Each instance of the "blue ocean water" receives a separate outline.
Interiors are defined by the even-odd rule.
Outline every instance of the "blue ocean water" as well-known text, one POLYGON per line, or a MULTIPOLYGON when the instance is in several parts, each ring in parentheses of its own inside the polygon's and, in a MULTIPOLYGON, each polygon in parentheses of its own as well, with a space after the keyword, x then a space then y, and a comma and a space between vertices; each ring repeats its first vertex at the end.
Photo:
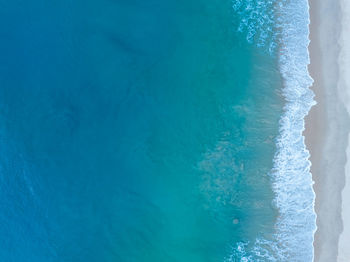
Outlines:
POLYGON ((308 62, 307 43, 308 6, 306 1, 271 1, 161 0, 46 1, 0 0, 0 34, 1 38, 0 87, 0 261, 131 261, 311 261, 314 224, 313 197, 307 152, 302 140, 303 118, 313 103, 306 66, 308 62), (300 23, 289 23, 300 17, 300 23))

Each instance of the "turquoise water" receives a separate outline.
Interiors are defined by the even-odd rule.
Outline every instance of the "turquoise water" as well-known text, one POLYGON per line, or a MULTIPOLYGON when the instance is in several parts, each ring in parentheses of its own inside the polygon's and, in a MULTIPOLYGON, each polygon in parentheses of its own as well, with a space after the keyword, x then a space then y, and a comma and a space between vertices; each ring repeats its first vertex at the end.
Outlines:
POLYGON ((116 261, 120 262, 153 261, 276 261, 278 251, 275 246, 282 241, 276 236, 282 210, 276 197, 280 196, 276 168, 281 138, 281 118, 286 111, 285 94, 282 83, 286 78, 281 72, 281 57, 278 52, 280 35, 274 3, 259 1, 248 2, 207 0, 93 1, 0 1, 1 40, 2 60, 0 67, 0 198, 2 202, 0 208, 0 252, 5 261, 116 261))

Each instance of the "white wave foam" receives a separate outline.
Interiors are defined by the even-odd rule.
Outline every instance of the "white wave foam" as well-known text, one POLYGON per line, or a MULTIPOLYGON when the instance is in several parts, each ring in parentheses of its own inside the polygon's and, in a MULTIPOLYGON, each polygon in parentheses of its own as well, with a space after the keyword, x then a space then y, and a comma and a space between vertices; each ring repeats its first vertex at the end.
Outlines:
MULTIPOLYGON (((240 243, 234 248, 233 257, 240 257, 240 261, 298 261, 303 262, 312 261, 314 255, 313 246, 314 234, 316 230, 316 215, 314 209, 315 194, 312 187, 313 183, 310 168, 309 153, 306 148, 302 133, 304 129, 304 118, 315 103, 313 93, 309 88, 313 81, 308 72, 309 56, 308 50, 309 40, 309 6, 307 0, 277 0, 273 1, 266 1, 268 8, 275 8, 273 17, 275 25, 272 29, 278 33, 278 37, 272 39, 278 43, 279 49, 279 59, 280 71, 284 80, 283 95, 286 102, 280 122, 280 134, 277 140, 277 151, 274 158, 274 167, 271 173, 275 195, 274 205, 279 209, 279 215, 277 219, 274 241, 257 240, 251 253, 245 251, 246 244, 240 243)), ((266 30, 263 26, 269 19, 254 22, 252 19, 244 20, 240 26, 248 28, 248 42, 249 40, 249 31, 256 35, 259 30, 266 30)), ((259 1, 236 1, 234 8, 243 14, 256 14, 257 11, 251 10, 251 5, 263 2, 259 1)), ((267 30, 272 30, 269 25, 267 30)))
POLYGON ((280 136, 277 141, 277 151, 274 161, 274 168, 271 174, 274 180, 273 187, 276 194, 275 203, 280 213, 276 226, 276 238, 279 248, 278 252, 283 261, 299 261, 304 262, 313 260, 313 243, 316 226, 316 215, 314 209, 315 194, 312 187, 313 183, 310 168, 309 153, 306 148, 302 133, 304 129, 304 118, 315 103, 313 93, 309 88, 313 81, 308 72, 309 56, 308 49, 309 41, 309 6, 307 0, 292 0, 288 1, 280 1, 279 12, 281 32, 279 61, 280 69, 284 82, 283 92, 286 102, 283 115, 280 121, 280 136))

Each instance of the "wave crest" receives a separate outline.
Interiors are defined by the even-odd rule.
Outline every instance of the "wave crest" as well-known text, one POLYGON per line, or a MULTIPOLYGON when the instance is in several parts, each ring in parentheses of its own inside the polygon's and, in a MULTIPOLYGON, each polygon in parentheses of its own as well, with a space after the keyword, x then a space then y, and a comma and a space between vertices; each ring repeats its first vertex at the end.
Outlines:
POLYGON ((258 238, 250 252, 246 251, 248 243, 238 243, 233 249, 232 255, 227 261, 312 261, 314 256, 313 245, 314 235, 316 228, 316 215, 314 209, 315 194, 312 187, 313 183, 310 168, 309 153, 305 146, 303 134, 304 128, 304 118, 315 103, 314 94, 309 88, 313 81, 308 71, 308 66, 310 62, 308 49, 309 41, 309 6, 307 0, 281 0, 269 1, 253 0, 247 1, 239 0, 234 2, 233 9, 243 17, 239 26, 238 31, 246 30, 248 42, 261 43, 272 51, 276 49, 279 59, 279 66, 283 81, 282 93, 286 102, 284 108, 284 112, 280 120, 280 134, 276 141, 277 151, 274 158, 274 167, 270 174, 273 182, 273 189, 275 193, 274 205, 279 210, 273 242, 258 238))

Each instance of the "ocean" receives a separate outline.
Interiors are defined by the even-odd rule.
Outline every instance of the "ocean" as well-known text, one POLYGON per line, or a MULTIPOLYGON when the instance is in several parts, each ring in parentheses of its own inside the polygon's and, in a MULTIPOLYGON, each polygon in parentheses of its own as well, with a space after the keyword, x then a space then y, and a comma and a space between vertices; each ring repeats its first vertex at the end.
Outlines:
POLYGON ((313 261, 313 234, 315 230, 314 195, 307 152, 303 139, 304 117, 313 104, 313 93, 309 90, 312 80, 308 74, 308 5, 306 0, 232 0, 174 0, 164 1, 156 0, 46 1, 0 0, 0 33, 1 39, 0 88, 0 256, 2 261, 75 261, 151 262, 160 261, 224 261, 313 261))

